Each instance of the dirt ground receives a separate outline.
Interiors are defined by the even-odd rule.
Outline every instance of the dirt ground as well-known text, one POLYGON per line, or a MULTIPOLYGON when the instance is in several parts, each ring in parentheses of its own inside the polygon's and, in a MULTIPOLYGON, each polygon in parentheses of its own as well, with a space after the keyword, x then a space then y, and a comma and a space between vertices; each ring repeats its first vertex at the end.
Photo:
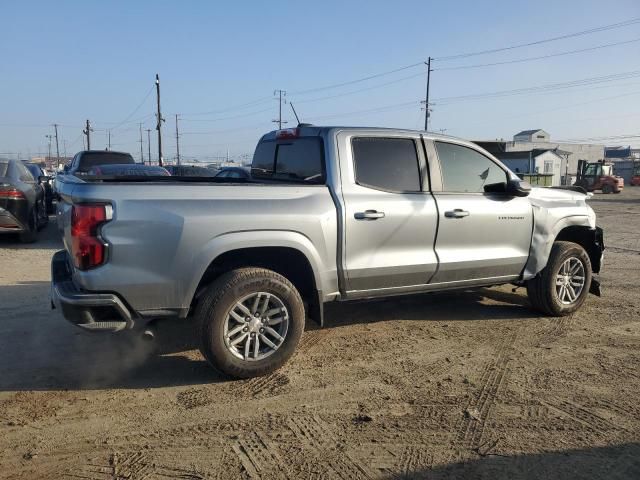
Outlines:
POLYGON ((542 318, 528 308, 525 291, 502 287, 450 294, 424 295, 365 303, 333 305, 327 311, 328 327, 319 331, 311 322, 296 355, 283 369, 267 377, 243 381, 230 381, 209 368, 195 348, 188 323, 165 325, 159 330, 158 353, 149 353, 149 344, 81 332, 49 308, 49 263, 53 252, 61 247, 52 222, 35 245, 20 245, 10 238, 0 237, 0 477, 16 479, 82 478, 87 479, 232 479, 311 478, 318 479, 415 478, 550 479, 579 478, 626 479, 640 476, 640 188, 629 188, 619 195, 596 194, 591 202, 605 231, 606 249, 602 299, 590 295, 581 311, 567 318, 542 318))

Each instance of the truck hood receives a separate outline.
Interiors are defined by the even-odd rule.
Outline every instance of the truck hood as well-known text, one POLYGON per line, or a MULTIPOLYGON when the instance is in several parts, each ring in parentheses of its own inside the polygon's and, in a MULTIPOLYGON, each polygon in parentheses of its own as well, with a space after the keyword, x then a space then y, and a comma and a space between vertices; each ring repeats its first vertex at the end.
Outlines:
POLYGON ((589 198, 588 194, 573 191, 554 188, 542 187, 533 187, 529 196, 533 204, 539 202, 544 204, 549 203, 548 207, 552 207, 554 203, 560 204, 581 205, 585 205, 585 201, 589 198))

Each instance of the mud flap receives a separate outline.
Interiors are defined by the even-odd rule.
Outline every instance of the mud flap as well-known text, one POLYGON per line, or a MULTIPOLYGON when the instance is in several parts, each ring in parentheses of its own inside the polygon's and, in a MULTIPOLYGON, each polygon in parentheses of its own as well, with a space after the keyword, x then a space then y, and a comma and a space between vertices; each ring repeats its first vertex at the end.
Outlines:
POLYGON ((595 278, 592 278, 591 285, 589 291, 589 293, 593 294, 599 297, 601 296, 601 285, 599 280, 595 278))

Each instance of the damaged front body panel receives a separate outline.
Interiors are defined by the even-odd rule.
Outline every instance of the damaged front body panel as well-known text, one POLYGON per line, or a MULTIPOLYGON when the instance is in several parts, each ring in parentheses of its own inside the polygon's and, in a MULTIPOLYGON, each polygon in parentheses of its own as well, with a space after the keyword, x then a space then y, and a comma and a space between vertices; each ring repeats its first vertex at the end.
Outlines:
MULTIPOLYGON (((596 226, 596 215, 586 202, 589 196, 580 192, 556 189, 540 188, 533 188, 530 197, 534 219, 532 239, 529 258, 523 272, 523 281, 532 279, 546 266, 553 243, 560 240, 572 241, 581 245, 589 255, 593 273, 599 273, 604 249, 603 230, 596 226)), ((594 277, 591 293, 600 294, 599 282, 594 277)))

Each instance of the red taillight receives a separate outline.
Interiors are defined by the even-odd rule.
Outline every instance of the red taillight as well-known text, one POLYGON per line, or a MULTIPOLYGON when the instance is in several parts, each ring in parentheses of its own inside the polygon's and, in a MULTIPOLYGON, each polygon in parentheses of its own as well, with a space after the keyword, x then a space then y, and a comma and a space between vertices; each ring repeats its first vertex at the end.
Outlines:
POLYGON ((71 235, 72 239, 71 252, 75 266, 82 271, 102 264, 105 259, 105 252, 106 248, 104 243, 98 236, 98 227, 111 219, 111 205, 73 205, 72 210, 71 235))
POLYGON ((13 199, 26 199, 25 194, 21 191, 13 187, 0 187, 0 198, 13 199))
POLYGON ((299 135, 299 129, 297 128, 291 128, 289 129, 282 129, 277 131, 276 136, 277 140, 278 139, 297 138, 299 135))

